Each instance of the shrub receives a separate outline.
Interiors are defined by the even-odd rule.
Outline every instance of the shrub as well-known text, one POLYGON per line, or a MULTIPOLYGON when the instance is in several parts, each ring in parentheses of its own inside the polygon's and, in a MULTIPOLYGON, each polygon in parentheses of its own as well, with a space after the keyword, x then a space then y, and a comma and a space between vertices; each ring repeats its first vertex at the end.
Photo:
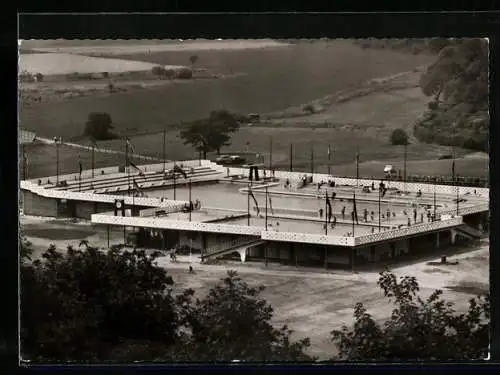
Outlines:
POLYGON ((437 101, 430 101, 428 104, 428 108, 431 110, 435 110, 439 108, 439 105, 437 101))
POLYGON ((402 129, 395 129, 392 133, 390 139, 392 145, 407 145, 408 143, 408 136, 406 132, 402 129))
POLYGON ((44 75, 41 73, 36 73, 35 78, 36 76, 36 80, 39 82, 42 82, 44 78, 44 75))
POLYGON ((107 113, 100 113, 94 112, 89 114, 88 119, 85 125, 84 134, 85 136, 89 136, 95 140, 107 140, 112 139, 116 136, 109 131, 113 128, 111 116, 107 113))
POLYGON ((165 68, 164 68, 160 66, 156 66, 152 68, 152 74, 158 76, 164 76, 166 72, 165 68))
POLYGON ((315 108, 312 104, 308 104, 303 107, 303 111, 311 114, 315 113, 315 108))
POLYGON ((176 74, 175 70, 171 69, 167 69, 165 72, 165 76, 169 79, 173 79, 176 75, 176 74))
POLYGON ((192 70, 188 68, 181 68, 177 73, 177 78, 182 79, 191 79, 193 74, 192 70))

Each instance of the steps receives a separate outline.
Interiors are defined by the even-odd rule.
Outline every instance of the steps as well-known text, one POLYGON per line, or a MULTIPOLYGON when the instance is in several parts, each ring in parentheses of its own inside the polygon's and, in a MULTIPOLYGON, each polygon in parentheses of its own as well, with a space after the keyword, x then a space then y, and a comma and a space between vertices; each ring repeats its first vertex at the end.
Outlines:
POLYGON ((218 249, 212 248, 213 251, 207 250, 208 253, 206 253, 200 256, 202 262, 205 260, 218 258, 233 252, 236 252, 241 250, 245 250, 249 247, 259 245, 265 243, 265 241, 259 238, 253 238, 248 240, 241 240, 231 241, 226 248, 218 249))
MULTIPOLYGON (((126 175, 122 175, 99 180, 89 180, 83 181, 79 184, 78 180, 69 182, 68 186, 52 188, 56 190, 77 191, 81 189, 82 191, 95 189, 93 190, 111 189, 114 191, 126 191, 128 188, 128 181, 129 177, 126 175)), ((130 180, 135 179, 140 188, 146 189, 154 187, 156 182, 158 186, 162 186, 166 183, 168 184, 174 179, 165 180, 164 177, 163 172, 154 172, 152 173, 145 173, 145 178, 142 177, 135 174, 130 176, 130 180)), ((195 169, 193 174, 189 168, 189 170, 185 169, 186 174, 191 178, 220 175, 218 174, 220 173, 208 167, 200 167, 195 169)), ((175 178, 182 183, 186 181, 181 174, 177 173, 175 178)))
POLYGON ((454 229, 458 232, 458 234, 469 239, 474 240, 478 240, 483 237, 483 233, 480 231, 467 225, 468 224, 463 224, 454 229))

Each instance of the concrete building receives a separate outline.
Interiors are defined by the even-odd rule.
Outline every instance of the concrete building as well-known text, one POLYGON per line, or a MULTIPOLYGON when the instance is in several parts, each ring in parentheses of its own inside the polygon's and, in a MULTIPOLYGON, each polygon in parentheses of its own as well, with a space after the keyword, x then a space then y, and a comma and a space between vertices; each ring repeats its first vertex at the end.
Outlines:
POLYGON ((90 171, 59 177, 59 185, 55 186, 56 177, 48 177, 37 180, 21 181, 24 214, 30 215, 84 218, 101 225, 126 227, 129 243, 136 246, 167 250, 188 251, 203 261, 224 257, 238 257, 241 261, 260 260, 300 265, 323 265, 327 267, 352 267, 373 262, 384 262, 398 257, 436 251, 459 241, 477 240, 488 230, 489 192, 487 188, 461 187, 406 183, 404 193, 402 182, 388 182, 388 193, 382 197, 378 190, 365 188, 378 185, 380 181, 348 179, 319 174, 308 176, 310 184, 302 186, 303 173, 268 171, 260 179, 250 178, 248 169, 223 167, 205 160, 190 160, 177 163, 184 172, 172 173, 173 163, 168 163, 165 171, 163 164, 142 166, 141 175, 136 171, 119 171, 118 167, 100 169, 93 179, 90 171), (354 222, 349 215, 351 208, 360 212, 367 211, 371 214, 354 222), (327 199, 330 205, 331 217, 327 218, 327 199), (315 184, 335 180, 334 187, 330 184, 315 184))

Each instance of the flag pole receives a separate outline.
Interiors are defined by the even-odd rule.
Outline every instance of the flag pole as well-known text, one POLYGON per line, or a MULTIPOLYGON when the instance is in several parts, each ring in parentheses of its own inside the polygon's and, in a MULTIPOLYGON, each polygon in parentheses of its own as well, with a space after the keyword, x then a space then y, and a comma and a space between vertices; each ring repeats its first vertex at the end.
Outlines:
POLYGON ((166 130, 164 130, 163 133, 163 141, 162 150, 163 168, 163 173, 165 173, 166 154, 166 130))
MULTIPOLYGON (((132 193, 132 203, 131 216, 134 216, 135 206, 135 195, 137 187, 135 186, 134 187, 134 191, 132 193)), ((138 186, 137 183, 136 181, 134 185, 136 185, 138 186)), ((135 182, 135 179, 134 180, 135 182)))
POLYGON ((382 191, 381 186, 379 186, 378 203, 378 225, 379 233, 381 230, 381 197, 382 191))
POLYGON ((355 218, 357 221, 357 211, 355 199, 355 190, 353 193, 353 218, 352 216, 353 222, 353 236, 354 238, 355 230, 355 218))
POLYGON ((311 173, 313 176, 314 172, 314 150, 313 143, 311 143, 311 173))
POLYGON ((192 209, 191 211, 192 203, 192 199, 191 192, 192 188, 191 177, 189 180, 189 212, 189 220, 191 223, 192 215, 192 209))
POLYGON ((78 191, 81 192, 81 179, 82 169, 81 160, 79 160, 79 176, 78 191))
POLYGON ((328 175, 332 174, 331 173, 330 160, 331 162, 331 152, 330 145, 328 145, 328 175))
POLYGON ((247 193, 247 226, 250 226, 250 182, 248 182, 247 193))
POLYGON ((56 174, 56 187, 59 183, 59 140, 56 138, 56 174))
POLYGON ((403 175, 404 181, 404 192, 406 192, 407 173, 407 142, 405 142, 404 147, 404 177, 403 175))
POLYGON ((27 162, 25 148, 25 146, 22 142, 21 145, 22 150, 23 168, 23 180, 26 180, 27 176, 27 172, 26 170, 27 166, 27 162))
POLYGON ((328 214, 329 216, 328 209, 327 201, 328 199, 328 193, 329 192, 325 191, 325 235, 328 235, 328 214))
POLYGON ((356 187, 360 186, 359 185, 359 146, 357 147, 356 158, 356 187))
POLYGON ((126 137, 125 142, 125 166, 127 175, 128 191, 128 196, 130 196, 130 170, 129 165, 128 146, 128 140, 126 137))
POLYGON ((175 169, 176 163, 174 159, 173 176, 173 199, 176 200, 176 173, 175 169))
POLYGON ((270 136, 270 151, 269 166, 270 174, 272 170, 272 156, 273 148, 273 144, 272 140, 273 142, 272 136, 270 136))
POLYGON ((436 191, 435 182, 433 186, 434 188, 433 196, 434 200, 434 220, 438 219, 436 217, 436 191))
POLYGON ((266 184, 265 191, 265 229, 267 232, 268 228, 268 204, 267 200, 268 194, 268 187, 266 184))
POLYGON ((95 161, 94 156, 95 145, 93 143, 92 146, 91 158, 92 170, 92 178, 94 178, 95 161))

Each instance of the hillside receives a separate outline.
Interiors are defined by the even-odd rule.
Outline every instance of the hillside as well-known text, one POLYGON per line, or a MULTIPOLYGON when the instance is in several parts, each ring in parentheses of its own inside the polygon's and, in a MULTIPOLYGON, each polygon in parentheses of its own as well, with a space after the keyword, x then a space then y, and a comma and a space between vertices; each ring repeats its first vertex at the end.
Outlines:
POLYGON ((417 55, 435 55, 435 60, 423 73, 420 80, 420 86, 422 90, 431 100, 425 113, 414 125, 414 134, 419 140, 443 145, 464 147, 481 151, 488 151, 488 145, 490 118, 488 108, 488 75, 489 71, 488 50, 488 43, 487 39, 471 38, 451 39, 439 38, 430 39, 375 39, 359 40, 355 42, 364 49, 382 49, 399 50, 417 55))

